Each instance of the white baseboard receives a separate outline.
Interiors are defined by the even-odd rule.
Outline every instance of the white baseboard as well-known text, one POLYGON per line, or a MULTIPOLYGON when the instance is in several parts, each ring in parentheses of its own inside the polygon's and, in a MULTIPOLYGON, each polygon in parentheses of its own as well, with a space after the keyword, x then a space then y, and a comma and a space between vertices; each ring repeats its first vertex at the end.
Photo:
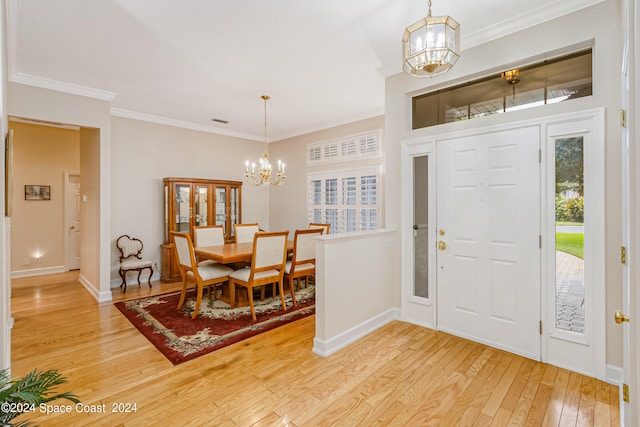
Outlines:
POLYGON ((79 276, 79 281, 83 286, 97 301, 99 303, 112 302, 112 296, 111 291, 101 291, 97 288, 84 276, 81 273, 79 276))
POLYGON ((11 274, 11 278, 18 278, 35 276, 51 274, 67 272, 69 270, 64 266, 53 266, 55 267, 50 267, 33 269, 12 271, 11 274))
POLYGON ((621 386, 624 380, 623 369, 620 367, 612 365, 606 365, 606 382, 613 385, 621 386))
POLYGON ((399 308, 392 308, 345 331, 327 340, 322 340, 318 338, 314 338, 314 343, 313 352, 321 356, 326 357, 345 347, 388 323, 394 320, 400 320, 401 312, 399 308))

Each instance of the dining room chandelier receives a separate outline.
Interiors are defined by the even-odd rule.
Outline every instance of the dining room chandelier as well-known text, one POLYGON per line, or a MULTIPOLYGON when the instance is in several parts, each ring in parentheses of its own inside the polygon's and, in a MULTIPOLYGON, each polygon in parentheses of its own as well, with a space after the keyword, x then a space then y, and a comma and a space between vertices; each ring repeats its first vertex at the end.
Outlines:
POLYGON ((414 77, 432 77, 447 72, 456 63, 460 56, 457 52, 459 45, 459 23, 449 16, 441 16, 433 17, 431 11, 432 0, 428 0, 428 13, 426 17, 409 26, 405 30, 402 41, 403 49, 403 70, 414 77))
POLYGON ((245 162, 245 177, 250 184, 256 186, 267 186, 271 185, 278 186, 283 184, 286 178, 285 171, 285 164, 279 160, 277 170, 274 175, 272 166, 269 161, 267 131, 267 102, 271 97, 263 94, 261 97, 264 101, 264 150, 263 155, 259 160, 258 169, 256 169, 256 163, 245 162))

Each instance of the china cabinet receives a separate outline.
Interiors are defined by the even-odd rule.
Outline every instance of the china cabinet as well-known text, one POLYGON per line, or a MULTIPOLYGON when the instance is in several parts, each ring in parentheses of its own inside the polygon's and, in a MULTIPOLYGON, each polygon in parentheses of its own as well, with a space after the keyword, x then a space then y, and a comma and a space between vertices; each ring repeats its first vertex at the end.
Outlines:
POLYGON ((242 182, 236 181, 211 180, 205 179, 168 177, 163 179, 164 197, 164 242, 162 246, 162 273, 161 280, 167 282, 180 280, 180 274, 175 260, 174 247, 170 240, 170 231, 185 232, 192 234, 194 226, 213 225, 222 225, 224 229, 225 241, 230 242, 234 239, 233 233, 234 229, 233 224, 241 222, 241 190, 242 182))

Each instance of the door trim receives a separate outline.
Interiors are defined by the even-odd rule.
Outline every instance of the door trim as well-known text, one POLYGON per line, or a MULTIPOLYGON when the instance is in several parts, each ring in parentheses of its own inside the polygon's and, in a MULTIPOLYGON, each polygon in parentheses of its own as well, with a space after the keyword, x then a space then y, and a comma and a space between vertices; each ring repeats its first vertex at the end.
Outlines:
POLYGON ((401 239, 402 243, 401 252, 401 272, 402 294, 401 299, 402 317, 404 321, 434 329, 436 328, 436 302, 437 293, 435 269, 436 265, 435 250, 430 252, 428 260, 428 292, 429 298, 418 297, 413 295, 414 276, 413 263, 414 256, 413 239, 413 196, 414 192, 413 169, 413 157, 429 155, 428 186, 429 207, 428 220, 429 225, 428 234, 429 242, 435 242, 435 188, 436 184, 435 161, 435 143, 428 139, 417 139, 402 142, 402 150, 401 163, 403 172, 401 177, 403 189, 401 199, 402 210, 401 215, 401 239))
POLYGON ((546 168, 543 189, 543 202, 541 208, 543 247, 542 275, 545 285, 542 289, 543 295, 542 316, 543 322, 542 361, 557 366, 568 369, 606 381, 606 372, 605 265, 605 181, 604 161, 605 155, 604 109, 596 109, 574 116, 570 119, 556 119, 547 123, 543 130, 542 158, 546 168), (584 274, 585 286, 585 332, 583 336, 555 328, 555 288, 556 284, 555 265, 555 151, 550 148, 558 137, 584 135, 584 170, 585 192, 585 225, 586 233, 584 254, 585 266, 584 274))
POLYGON ((69 183, 70 177, 75 175, 80 176, 80 172, 70 171, 64 171, 64 223, 63 225, 64 229, 63 233, 64 237, 65 265, 65 269, 69 270, 71 263, 69 255, 69 247, 70 243, 68 225, 71 221, 69 210, 69 197, 71 190, 69 183))
MULTIPOLYGON (((437 154, 436 146, 437 142, 450 139, 536 125, 541 126, 541 144, 543 151, 546 144, 547 133, 546 129, 551 124, 584 119, 590 117, 601 117, 601 125, 597 128, 604 141, 604 108, 597 108, 551 116, 547 116, 515 122, 473 128, 468 130, 449 132, 444 132, 442 128, 449 128, 451 125, 442 125, 420 130, 422 137, 408 138, 400 142, 402 146, 401 161, 402 171, 401 176, 402 192, 401 201, 402 211, 400 219, 402 246, 402 259, 401 264, 402 290, 401 307, 402 319, 408 322, 436 329, 435 316, 437 309, 435 302, 424 306, 434 315, 433 323, 417 322, 411 312, 407 296, 407 289, 411 289, 413 276, 412 251, 412 236, 410 232, 412 225, 412 219, 410 215, 412 204, 412 171, 410 167, 411 155, 411 149, 420 145, 432 145, 433 153, 437 154), (432 133, 426 135, 424 131, 432 133)), ((594 338, 594 342, 598 343, 597 350, 598 354, 594 361, 599 378, 604 379, 606 374, 606 339, 604 327, 594 338)), ((541 318, 546 319, 549 311, 547 294, 542 294, 541 299, 541 318)), ((601 272, 603 290, 601 294, 599 312, 604 313, 605 307, 604 300, 604 263, 601 272)), ((541 347, 541 356, 545 361, 546 342, 542 338, 541 347)), ((547 176, 543 168, 541 177, 547 176)), ((543 234, 546 224, 542 223, 543 234)), ((541 275, 544 284, 544 270, 541 275)), ((601 247, 604 251, 604 240, 601 247)), ((543 252, 543 265, 545 255, 543 252)), ((600 159, 605 159, 603 154, 600 159)), ((541 286, 543 290, 547 287, 541 286)))

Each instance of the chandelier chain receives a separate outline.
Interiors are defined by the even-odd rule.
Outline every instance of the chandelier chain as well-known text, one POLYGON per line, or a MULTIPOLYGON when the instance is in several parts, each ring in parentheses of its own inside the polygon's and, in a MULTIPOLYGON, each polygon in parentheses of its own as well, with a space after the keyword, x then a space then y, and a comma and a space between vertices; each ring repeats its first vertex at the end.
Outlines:
POLYGON ((285 172, 285 164, 278 160, 277 169, 274 171, 269 159, 268 148, 267 125, 267 101, 271 98, 265 94, 261 96, 264 102, 264 152, 258 163, 249 163, 249 161, 245 161, 245 177, 250 184, 256 186, 282 185, 286 177, 285 172))
POLYGON ((267 102, 270 97, 265 95, 261 97, 264 99, 264 133, 265 151, 267 148, 267 141, 268 143, 267 134, 267 102))
POLYGON ((432 5, 432 1, 430 0, 428 0, 428 12, 427 16, 430 17, 432 16, 431 7, 432 5))

